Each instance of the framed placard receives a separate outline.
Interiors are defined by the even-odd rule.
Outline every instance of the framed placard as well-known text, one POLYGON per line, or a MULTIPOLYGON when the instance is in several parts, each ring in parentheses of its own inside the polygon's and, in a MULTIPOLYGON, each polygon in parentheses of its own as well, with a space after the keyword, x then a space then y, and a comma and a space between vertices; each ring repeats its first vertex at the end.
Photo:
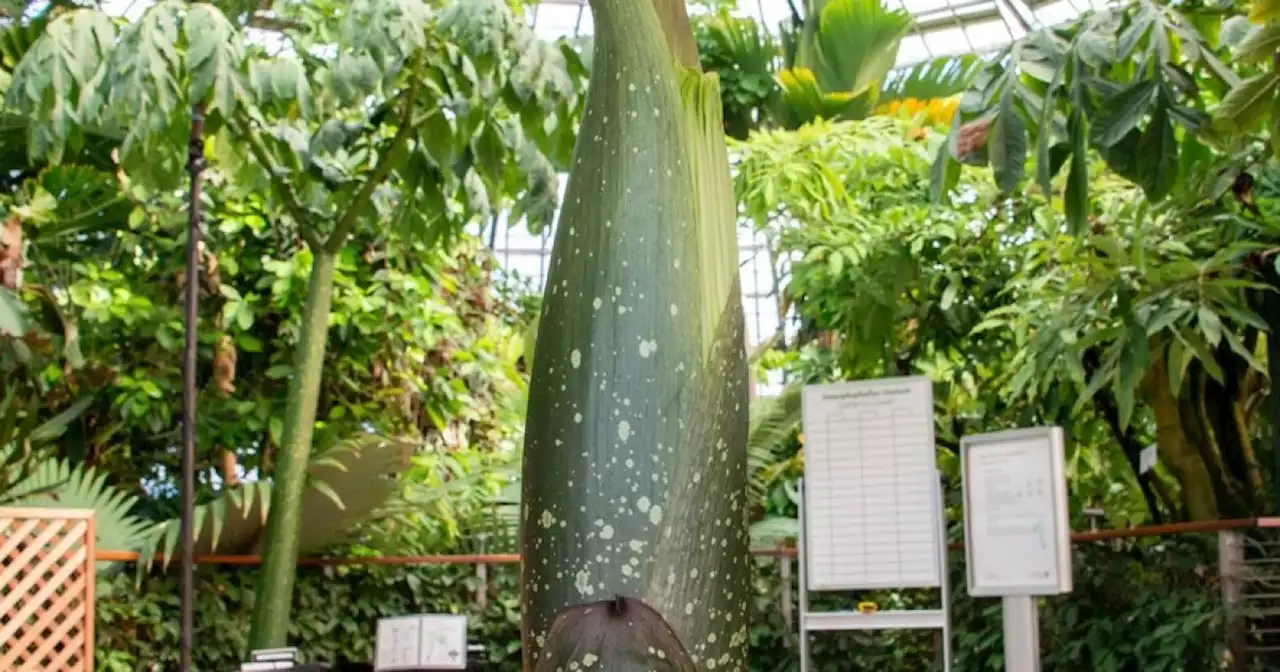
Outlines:
POLYGON ((802 399, 805 463, 803 499, 806 530, 803 542, 808 588, 817 592, 885 588, 932 588, 941 586, 939 516, 935 495, 938 485, 934 437, 932 382, 926 377, 900 377, 805 387, 802 399))
POLYGON ((457 615, 425 614, 381 619, 378 623, 375 650, 375 669, 379 672, 393 672, 397 670, 466 670, 467 624, 466 617, 457 615))
POLYGON ((1063 594, 1072 590, 1072 568, 1063 431, 1058 426, 1001 432, 961 438, 968 593, 974 596, 1031 596, 1063 594))

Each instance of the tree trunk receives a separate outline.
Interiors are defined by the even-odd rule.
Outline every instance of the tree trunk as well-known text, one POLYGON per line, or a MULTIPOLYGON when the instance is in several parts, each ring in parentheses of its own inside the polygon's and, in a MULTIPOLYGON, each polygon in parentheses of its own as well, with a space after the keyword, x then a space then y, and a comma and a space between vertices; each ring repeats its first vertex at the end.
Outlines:
POLYGON ((251 623, 249 643, 251 649, 279 647, 286 644, 298 552, 300 507, 305 485, 323 368, 332 295, 336 256, 321 249, 313 249, 313 266, 310 277, 283 425, 281 445, 277 451, 271 502, 264 537, 263 563, 251 623))
POLYGON ((1155 357, 1144 382, 1144 393, 1153 411, 1156 424, 1156 439, 1160 457, 1180 484, 1183 505, 1192 520, 1216 520, 1221 516, 1214 483, 1199 452, 1185 434, 1178 401, 1172 390, 1165 365, 1165 357, 1155 357))
POLYGON ((596 39, 590 90, 553 253, 534 359, 525 448, 522 523, 522 629, 525 670, 601 669, 619 672, 708 669, 745 670, 749 593, 745 450, 748 402, 743 319, 738 283, 735 214, 716 80, 678 65, 689 60, 683 33, 690 31, 682 4, 673 0, 593 0, 596 39))

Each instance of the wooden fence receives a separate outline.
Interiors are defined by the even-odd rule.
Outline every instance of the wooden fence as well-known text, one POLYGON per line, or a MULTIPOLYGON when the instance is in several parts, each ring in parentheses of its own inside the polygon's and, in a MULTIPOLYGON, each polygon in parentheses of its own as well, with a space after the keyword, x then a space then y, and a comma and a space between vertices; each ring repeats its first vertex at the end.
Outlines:
POLYGON ((31 508, 0 508, 0 670, 20 672, 92 672, 94 639, 95 530, 92 511, 31 508))

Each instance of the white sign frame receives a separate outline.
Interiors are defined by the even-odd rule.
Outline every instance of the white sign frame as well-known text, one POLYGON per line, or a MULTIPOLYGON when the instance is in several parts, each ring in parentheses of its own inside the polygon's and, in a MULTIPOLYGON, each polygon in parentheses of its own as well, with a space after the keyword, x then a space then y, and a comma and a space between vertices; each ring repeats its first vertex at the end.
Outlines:
POLYGON ((1073 583, 1072 549, 1065 461, 1065 442, 1062 428, 1056 426, 1011 430, 962 437, 960 444, 964 508, 966 572, 969 595, 977 597, 1027 597, 1061 595, 1072 591, 1073 583), (982 567, 1002 564, 983 560, 989 556, 1007 557, 1010 550, 1006 547, 999 551, 987 550, 991 545, 974 524, 975 500, 986 497, 985 479, 972 470, 974 456, 995 449, 1011 450, 1015 446, 1025 451, 1012 457, 1033 471, 1020 473, 1017 478, 1037 485, 1034 489, 1042 504, 1047 500, 1050 511, 1041 516, 1041 523, 1047 528, 1053 567, 1043 581, 1007 582, 993 582, 986 580, 982 567))
POLYGON ((375 671, 380 672, 393 672, 399 670, 465 670, 467 666, 468 646, 467 618, 463 615, 443 614, 421 614, 379 619, 375 644, 375 671), (454 661, 447 660, 449 644, 455 647, 460 656, 454 661), (441 655, 435 657, 436 645, 442 641, 446 644, 445 649, 438 651, 441 655), (389 641, 394 637, 397 641, 389 641))
MULTIPOLYGON (((805 386, 802 392, 802 424, 805 435, 805 484, 801 497, 809 529, 802 540, 810 591, 848 591, 904 588, 939 589, 945 580, 935 558, 946 549, 935 534, 942 514, 930 505, 937 481, 932 380, 926 376, 903 376, 805 386), (899 536, 895 549, 901 561, 902 548, 929 543, 911 577, 887 577, 877 580, 842 580, 825 577, 814 565, 823 554, 831 564, 851 564, 852 560, 840 557, 833 547, 846 537, 865 539, 872 534, 870 527, 882 526, 884 515, 872 512, 873 505, 864 500, 857 515, 846 509, 837 512, 829 499, 838 491, 851 486, 847 482, 839 485, 829 482, 840 476, 829 462, 839 459, 858 461, 859 467, 886 474, 884 481, 862 477, 894 493, 909 491, 908 503, 922 507, 907 518, 894 520, 895 533, 884 536, 899 536), (836 431, 857 431, 859 438, 821 437, 818 427, 830 420, 831 406, 843 406, 837 413, 853 413, 853 419, 841 414, 836 431), (878 453, 893 464, 869 461, 868 453, 878 453), (904 532, 913 541, 905 547, 898 532, 904 532), (849 454, 840 459, 834 452, 848 447, 849 454), (910 424, 899 425, 898 417, 911 418, 910 424), (832 444, 819 452, 820 440, 832 444), (826 543, 825 555, 814 546, 826 543), (907 472, 898 476, 899 463, 907 472), (887 449, 878 442, 888 442, 887 449)), ((897 516, 901 505, 871 501, 897 516)), ((883 554, 890 550, 887 546, 866 544, 883 554)), ((879 566, 884 563, 867 559, 866 564, 879 566)))

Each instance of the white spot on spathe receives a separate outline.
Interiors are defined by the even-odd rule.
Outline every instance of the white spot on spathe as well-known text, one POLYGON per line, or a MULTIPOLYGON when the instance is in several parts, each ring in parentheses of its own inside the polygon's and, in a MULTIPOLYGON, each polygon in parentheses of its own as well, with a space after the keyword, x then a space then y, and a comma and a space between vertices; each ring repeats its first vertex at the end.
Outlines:
POLYGON ((631 434, 631 427, 628 421, 623 420, 618 425, 617 431, 620 441, 626 442, 629 438, 631 434))
POLYGON ((647 358, 657 350, 657 342, 653 340, 644 341, 646 340, 641 340, 639 347, 639 353, 642 358, 647 358))
POLYGON ((648 513, 652 506, 651 502, 647 496, 641 496, 637 501, 636 505, 638 510, 642 513, 648 513))
POLYGON ((575 413, 574 418, 574 422, 577 424, 581 424, 583 417, 581 413, 575 413))
POLYGON ((600 538, 607 540, 612 539, 614 535, 614 529, 611 525, 605 524, 600 532, 600 538))
POLYGON ((580 368, 582 359, 582 355, 579 349, 574 349, 571 353, 571 363, 574 369, 580 368))
POLYGON ((586 667, 591 667, 598 661, 598 657, 590 652, 584 654, 582 663, 586 667))
POLYGON ((650 521, 655 525, 661 524, 662 516, 662 507, 659 505, 653 505, 649 512, 650 521))
POLYGON ((602 304, 602 298, 596 297, 593 302, 593 308, 597 310, 601 308, 602 304))
POLYGON ((555 520, 553 515, 548 511, 544 510, 540 517, 540 522, 544 528, 550 528, 554 524, 555 520))
POLYGON ((673 304, 670 305, 670 314, 674 317, 678 315, 678 309, 677 305, 673 303, 673 304))
POLYGON ((590 575, 588 571, 584 570, 579 570, 576 575, 575 586, 579 593, 584 596, 589 596, 594 594, 595 590, 590 581, 590 575))

